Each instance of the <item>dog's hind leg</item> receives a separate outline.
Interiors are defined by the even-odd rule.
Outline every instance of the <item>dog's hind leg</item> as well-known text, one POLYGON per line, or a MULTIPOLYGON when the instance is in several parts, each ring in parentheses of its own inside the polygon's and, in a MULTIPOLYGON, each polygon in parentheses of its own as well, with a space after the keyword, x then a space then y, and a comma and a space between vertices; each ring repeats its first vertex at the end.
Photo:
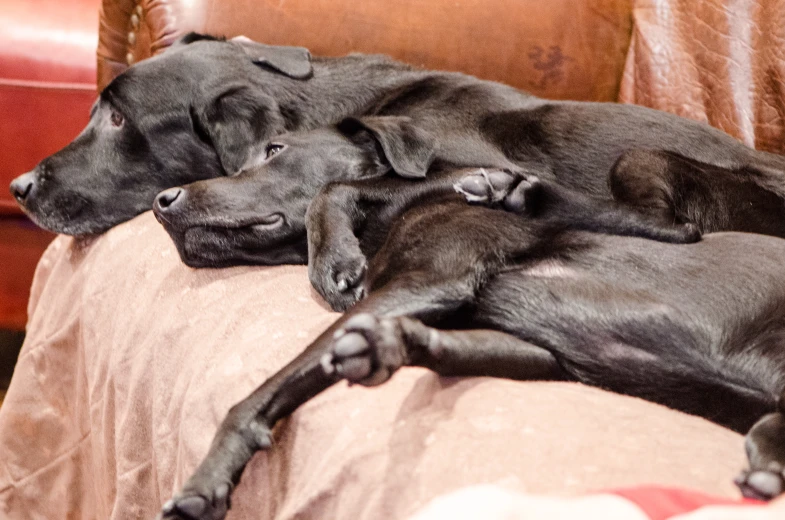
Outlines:
POLYGON ((609 187, 614 199, 632 210, 641 212, 666 223, 682 222, 677 216, 674 205, 674 187, 671 178, 671 172, 673 168, 671 161, 671 154, 663 151, 649 150, 631 150, 621 155, 610 171, 608 179, 609 187))
POLYGON ((429 327, 420 321, 409 317, 379 317, 366 313, 355 315, 336 331, 332 351, 322 359, 326 371, 335 373, 351 382, 371 386, 383 383, 401 366, 421 366, 432 370, 443 376, 487 376, 523 380, 565 380, 570 379, 550 352, 506 333, 490 330, 445 331, 429 327))
POLYGON ((720 231, 742 231, 785 237, 785 172, 782 168, 783 158, 761 152, 754 152, 758 159, 746 166, 725 167, 699 162, 668 151, 656 150, 632 150, 623 154, 614 165, 609 176, 609 187, 615 201, 632 211, 646 215, 664 225, 690 223, 697 225, 705 233, 720 231), (771 170, 766 164, 780 163, 780 168, 771 170))
POLYGON ((750 465, 750 469, 744 472, 735 480, 745 497, 768 500, 785 493, 785 413, 783 413, 783 402, 781 397, 777 412, 766 415, 751 428, 746 437, 745 444, 750 465))
POLYGON ((592 197, 540 178, 515 171, 498 169, 480 169, 465 176, 455 184, 455 188, 468 202, 493 207, 497 206, 504 210, 530 217, 547 218, 562 222, 575 229, 625 236, 635 236, 669 243, 691 243, 700 240, 700 230, 693 224, 668 224, 613 202, 592 197))

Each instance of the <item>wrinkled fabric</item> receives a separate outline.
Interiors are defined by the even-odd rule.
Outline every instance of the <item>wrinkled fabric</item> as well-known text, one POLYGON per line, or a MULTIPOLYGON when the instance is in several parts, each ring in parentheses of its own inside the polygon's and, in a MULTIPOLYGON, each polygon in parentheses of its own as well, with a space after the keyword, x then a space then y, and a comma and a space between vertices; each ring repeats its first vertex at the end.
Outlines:
MULTIPOLYGON (((32 291, 28 334, 0 416, 0 518, 91 519, 152 518, 161 503, 177 490, 200 462, 226 410, 292 358, 336 318, 310 289, 305 266, 251 267, 194 270, 182 265, 168 237, 149 212, 89 242, 58 236, 40 262, 32 291)), ((708 422, 643 401, 569 383, 526 383, 484 378, 446 379, 419 368, 402 369, 388 384, 370 389, 339 384, 312 400, 276 429, 275 450, 255 456, 237 490, 230 519, 351 518, 355 519, 406 518, 436 496, 468 485, 489 483, 528 493, 570 493, 648 483, 692 488, 723 496, 738 496, 731 479, 745 465, 742 437, 708 422)))
POLYGON ((633 33, 620 92, 620 101, 648 106, 706 122, 725 131, 751 146, 772 152, 785 153, 785 12, 785 0, 635 0, 633 12, 633 33))

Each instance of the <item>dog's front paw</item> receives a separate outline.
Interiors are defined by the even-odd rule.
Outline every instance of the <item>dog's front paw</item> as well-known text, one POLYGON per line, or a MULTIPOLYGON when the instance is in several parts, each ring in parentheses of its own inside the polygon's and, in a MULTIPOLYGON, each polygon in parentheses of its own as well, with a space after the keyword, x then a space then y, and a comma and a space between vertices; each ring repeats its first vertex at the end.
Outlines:
POLYGON ((345 246, 340 248, 333 248, 330 255, 321 254, 315 257, 309 266, 309 274, 312 285, 335 311, 345 311, 364 296, 363 282, 367 264, 366 258, 357 246, 345 246))
POLYGON ((203 489, 195 489, 191 484, 162 506, 162 510, 156 518, 158 520, 223 520, 230 506, 230 499, 231 485, 225 482, 212 486, 198 486, 203 489))
POLYGON ((351 317, 335 334, 331 351, 322 358, 322 365, 327 373, 336 373, 353 383, 358 383, 367 386, 375 386, 388 380, 397 369, 409 363, 406 345, 401 323, 405 318, 378 318, 370 314, 364 313, 351 317))
POLYGON ((535 198, 541 190, 541 183, 538 177, 531 175, 527 176, 507 170, 499 169, 481 169, 468 174, 454 185, 454 189, 463 196, 469 203, 480 204, 490 206, 501 205, 505 210, 517 213, 523 213, 533 208, 535 198))
POLYGON ((772 470, 765 471, 757 470, 745 471, 734 480, 735 484, 738 486, 744 497, 754 499, 767 501, 775 498, 781 495, 785 492, 785 473, 772 468, 772 470))

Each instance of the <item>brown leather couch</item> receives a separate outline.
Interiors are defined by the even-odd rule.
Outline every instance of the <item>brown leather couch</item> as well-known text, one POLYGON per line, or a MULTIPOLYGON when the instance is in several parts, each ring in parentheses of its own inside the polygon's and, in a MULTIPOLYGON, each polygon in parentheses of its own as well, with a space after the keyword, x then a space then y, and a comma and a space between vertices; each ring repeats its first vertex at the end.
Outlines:
MULTIPOLYGON (((286 0, 104 0, 100 10, 97 82, 100 89, 130 64, 162 51, 183 33, 190 30, 232 36, 242 34, 267 43, 304 45, 316 54, 337 55, 353 51, 385 53, 424 67, 458 70, 515 85, 547 98, 635 102, 711 123, 751 145, 777 152, 785 152, 785 52, 785 0, 761 0, 740 4, 725 0, 698 0, 689 3, 672 0, 470 0, 456 1, 402 0, 286 0)), ((93 98, 93 67, 84 57, 95 30, 96 0, 64 3, 17 1, 5 18, 25 30, 0 31, 0 136, 6 150, 12 150, 0 165, 0 184, 31 167, 41 158, 69 141, 87 119, 87 109, 93 98)), ((0 326, 20 326, 24 317, 23 308, 34 260, 50 237, 29 231, 15 215, 17 211, 4 189, 0 191, 0 255, 5 267, 0 272, 0 326)))

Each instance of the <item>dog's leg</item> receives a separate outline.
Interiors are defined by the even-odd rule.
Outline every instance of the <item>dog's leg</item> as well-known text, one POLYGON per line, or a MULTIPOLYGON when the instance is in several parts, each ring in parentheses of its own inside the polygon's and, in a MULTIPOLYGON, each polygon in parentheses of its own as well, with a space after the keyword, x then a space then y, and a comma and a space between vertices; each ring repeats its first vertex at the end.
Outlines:
POLYGON ((548 181, 514 171, 497 169, 491 170, 481 169, 467 175, 455 184, 455 189, 471 203, 500 207, 511 212, 539 218, 552 218, 568 224, 575 229, 626 236, 636 236, 670 243, 692 243, 700 240, 700 230, 693 224, 671 225, 608 201, 593 198, 548 181))
MULTIPOLYGON (((614 199, 623 206, 663 223, 694 223, 705 233, 719 231, 741 231, 785 237, 785 207, 782 185, 783 169, 770 169, 766 159, 775 157, 761 152, 754 152, 757 159, 748 165, 730 168, 699 162, 667 151, 633 150, 622 155, 610 172, 609 186, 614 199)), ((777 162, 782 162, 782 158, 776 156, 777 162)))
POLYGON ((366 257, 360 247, 360 242, 354 231, 365 218, 365 213, 359 204, 360 190, 353 185, 337 183, 323 189, 310 204, 306 216, 306 224, 308 243, 308 273, 312 285, 334 310, 344 311, 362 297, 362 281, 367 265, 366 257))
POLYGON ((783 401, 781 397, 777 412, 766 415, 755 424, 747 434, 745 444, 750 466, 750 470, 744 472, 735 480, 745 497, 769 500, 785 493, 785 413, 783 413, 783 401))
POLYGON ((570 379, 550 352, 506 333, 490 330, 446 331, 428 327, 420 321, 409 317, 390 317, 382 318, 366 313, 355 315, 336 331, 331 352, 322 359, 328 373, 334 372, 351 382, 371 386, 383 383, 401 366, 420 366, 428 368, 444 376, 487 376, 523 380, 565 380, 570 379))
POLYGON ((670 179, 670 158, 666 152, 651 150, 633 150, 624 153, 616 162, 610 172, 608 181, 610 190, 615 200, 631 209, 648 215, 664 223, 675 223, 680 221, 676 214, 674 204, 674 187, 670 179))
POLYGON ((424 287, 403 275, 383 290, 375 292, 356 306, 354 312, 345 315, 323 333, 298 357, 269 379, 249 396, 230 410, 220 427, 204 460, 178 494, 164 505, 159 519, 218 520, 224 517, 230 505, 230 495, 247 463, 256 451, 270 448, 272 444, 271 430, 279 420, 289 415, 298 407, 339 380, 337 373, 324 370, 323 359, 330 351, 334 335, 356 313, 369 313, 381 317, 411 315, 424 319, 435 319, 458 308, 473 296, 470 285, 437 283, 424 287))
POLYGON ((451 182, 448 178, 442 181, 436 179, 425 183, 396 178, 375 178, 332 184, 323 189, 310 204, 306 216, 309 261, 308 265, 309 279, 316 290, 334 310, 342 311, 347 309, 363 296, 361 283, 367 266, 366 255, 373 253, 374 248, 380 245, 379 237, 386 237, 388 229, 398 215, 412 202, 430 193, 449 190, 451 182), (359 229, 373 228, 363 240, 363 250, 356 233, 359 229), (373 219, 373 226, 367 223, 373 219))

